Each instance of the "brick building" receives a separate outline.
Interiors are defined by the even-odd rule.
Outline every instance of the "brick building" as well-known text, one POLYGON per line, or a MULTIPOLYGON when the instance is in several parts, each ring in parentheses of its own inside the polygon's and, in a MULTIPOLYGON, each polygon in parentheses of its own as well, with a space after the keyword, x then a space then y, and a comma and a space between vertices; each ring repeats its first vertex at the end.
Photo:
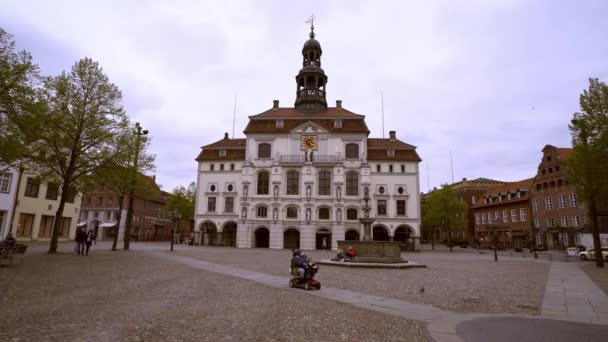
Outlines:
MULTIPOLYGON (((145 191, 136 191, 133 204, 132 238, 139 240, 150 240, 154 241, 169 240, 174 223, 165 211, 165 205, 170 194, 161 191, 153 176, 140 175, 141 184, 145 184, 145 191)), ((118 230, 119 240, 123 240, 127 212, 128 208, 129 197, 125 196, 121 209, 118 194, 103 186, 101 186, 84 194, 78 227, 85 226, 87 230, 93 230, 98 240, 112 240, 118 230), (121 221, 117 222, 119 209, 121 212, 121 221)), ((182 223, 179 227, 187 227, 188 223, 182 223)))
POLYGON ((583 230, 587 221, 584 207, 577 197, 575 187, 567 183, 568 171, 565 164, 572 153, 572 148, 560 148, 547 144, 542 150, 543 156, 534 179, 533 188, 530 195, 531 201, 533 222, 537 231, 537 244, 550 249, 560 249, 566 246, 573 246, 578 243, 578 236, 583 230))
POLYGON ((532 226, 531 222, 529 193, 533 183, 533 178, 510 183, 487 190, 481 197, 477 203, 471 207, 474 215, 474 222, 476 237, 482 247, 490 247, 492 243, 492 238, 493 234, 497 234, 499 246, 506 248, 521 248, 529 246, 529 237, 532 226))
POLYGON ((465 236, 463 238, 470 242, 475 238, 475 225, 474 214, 472 208, 472 206, 476 205, 486 192, 490 189, 505 185, 505 182, 484 178, 478 178, 471 180, 464 178, 461 181, 451 184, 457 196, 460 200, 466 202, 468 206, 467 219, 468 219, 466 231, 464 232, 465 236))

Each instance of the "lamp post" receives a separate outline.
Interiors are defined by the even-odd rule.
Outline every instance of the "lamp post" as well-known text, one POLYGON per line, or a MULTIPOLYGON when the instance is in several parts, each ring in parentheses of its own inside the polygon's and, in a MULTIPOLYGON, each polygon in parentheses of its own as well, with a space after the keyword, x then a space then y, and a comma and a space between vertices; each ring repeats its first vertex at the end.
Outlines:
POLYGON ((174 239, 176 230, 176 226, 178 230, 179 224, 179 222, 181 218, 181 214, 179 210, 180 209, 175 208, 173 212, 173 216, 175 220, 175 225, 174 223, 171 235, 171 240, 170 238, 171 244, 170 251, 174 251, 174 239))
POLYGON ((130 244, 130 238, 131 228, 133 216, 133 205, 134 189, 138 170, 138 162, 140 149, 141 137, 147 135, 149 131, 144 129, 143 131, 138 121, 135 125, 136 129, 135 133, 136 135, 136 142, 134 160, 133 166, 131 183, 131 187, 129 191, 129 198, 127 215, 126 222, 124 242, 124 249, 128 251, 130 244))
POLYGON ((497 254, 497 245, 498 239, 497 235, 498 223, 497 225, 498 220, 495 216, 494 218, 490 218, 490 225, 492 228, 492 237, 494 253, 494 261, 496 262, 498 261, 497 254))

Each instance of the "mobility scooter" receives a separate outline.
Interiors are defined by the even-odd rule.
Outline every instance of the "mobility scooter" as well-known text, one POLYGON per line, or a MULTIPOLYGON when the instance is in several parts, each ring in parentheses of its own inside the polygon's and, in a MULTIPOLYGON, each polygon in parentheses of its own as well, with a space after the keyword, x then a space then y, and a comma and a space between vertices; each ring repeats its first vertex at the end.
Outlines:
MULTIPOLYGON (((311 263, 307 262, 303 278, 299 276, 298 268, 301 267, 295 266, 292 262, 292 267, 290 267, 290 274, 292 277, 289 282, 289 286, 293 288, 293 287, 302 288, 308 290, 313 289, 317 289, 317 290, 321 288, 321 283, 314 279, 315 274, 318 272, 318 265, 315 263, 311 263)), ((295 251, 294 255, 297 253, 295 251)))

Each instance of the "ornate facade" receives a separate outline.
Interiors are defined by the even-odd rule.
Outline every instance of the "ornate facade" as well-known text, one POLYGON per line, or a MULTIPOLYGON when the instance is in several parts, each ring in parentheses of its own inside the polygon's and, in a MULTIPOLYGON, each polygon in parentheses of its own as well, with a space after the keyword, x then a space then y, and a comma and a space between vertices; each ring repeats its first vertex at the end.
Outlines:
POLYGON ((297 248, 337 248, 337 240, 359 240, 362 235, 362 227, 358 220, 362 216, 363 194, 369 192, 373 206, 371 216, 376 218, 372 234, 375 240, 400 240, 406 242, 413 241, 420 233, 419 176, 418 165, 421 160, 416 152, 416 147, 397 139, 395 131, 391 131, 388 139, 367 138, 370 132, 365 122, 365 116, 351 112, 342 106, 342 101, 338 100, 335 107, 328 107, 326 97, 327 76, 321 66, 322 49, 311 26, 310 38, 302 48, 303 64, 296 78, 296 99, 293 107, 281 107, 276 99, 271 109, 249 117, 244 139, 229 139, 227 132, 223 139, 203 147, 197 158, 198 167, 195 221, 196 243, 242 247, 297 248))

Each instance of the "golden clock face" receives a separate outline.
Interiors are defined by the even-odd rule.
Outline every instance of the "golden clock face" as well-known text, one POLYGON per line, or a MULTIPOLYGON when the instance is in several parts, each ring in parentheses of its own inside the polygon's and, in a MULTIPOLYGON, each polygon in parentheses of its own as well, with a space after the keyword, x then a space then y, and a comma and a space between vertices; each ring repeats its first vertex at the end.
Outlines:
POLYGON ((301 146, 302 150, 309 150, 316 151, 317 149, 317 136, 315 135, 303 135, 302 138, 301 142, 301 146))

